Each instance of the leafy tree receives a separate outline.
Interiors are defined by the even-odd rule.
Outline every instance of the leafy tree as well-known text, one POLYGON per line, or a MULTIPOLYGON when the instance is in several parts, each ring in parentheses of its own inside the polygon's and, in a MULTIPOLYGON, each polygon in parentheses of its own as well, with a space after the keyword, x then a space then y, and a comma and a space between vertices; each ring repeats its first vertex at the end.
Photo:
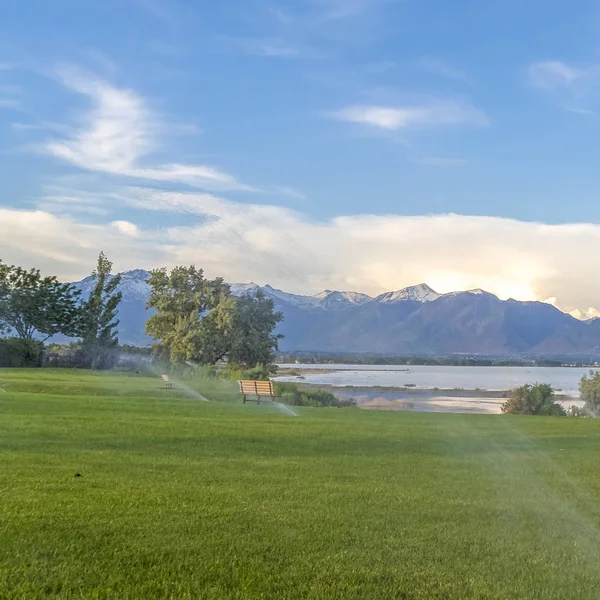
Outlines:
POLYGON ((580 398, 586 402, 585 409, 592 415, 596 416, 600 415, 600 371, 595 371, 591 370, 588 376, 584 375, 580 382, 580 398))
POLYGON ((283 315, 274 312, 274 303, 263 296, 237 298, 231 295, 229 288, 220 277, 212 281, 204 278, 203 271, 192 266, 186 267, 181 266, 173 269, 169 275, 165 269, 154 270, 149 281, 152 289, 147 306, 156 310, 157 314, 151 316, 146 325, 146 332, 159 341, 157 353, 168 351, 172 362, 193 361, 202 364, 213 364, 227 357, 230 362, 246 367, 253 367, 271 362, 279 337, 272 332, 283 315))
POLYGON ((20 339, 29 340, 40 338, 44 341, 59 333, 69 336, 77 335, 79 314, 78 309, 79 292, 71 285, 60 283, 55 276, 42 276, 38 269, 26 270, 17 266, 10 266, 0 261, 0 332, 14 331, 20 339))
POLYGON ((278 348, 278 342, 284 336, 274 334, 273 331, 283 318, 282 312, 275 312, 273 300, 265 297, 260 290, 255 297, 245 296, 236 299, 234 318, 234 326, 232 332, 229 360, 247 367, 270 364, 274 358, 274 353, 278 348))
POLYGON ((194 267, 177 266, 168 274, 165 268, 152 271, 149 283, 152 289, 146 307, 155 309, 156 313, 149 318, 146 324, 146 332, 160 342, 155 350, 163 355, 166 350, 172 362, 178 363, 188 360, 204 363, 216 362, 219 354, 223 354, 227 349, 218 345, 220 340, 214 333, 210 337, 210 328, 218 329, 223 318, 227 324, 227 310, 212 318, 209 324, 201 325, 207 315, 219 306, 220 302, 228 297, 229 289, 220 278, 211 281, 206 279, 202 270, 194 267))
POLYGON ((116 291, 121 280, 120 275, 112 276, 112 264, 102 251, 98 257, 97 268, 91 275, 95 281, 95 285, 88 299, 82 307, 80 324, 81 350, 85 362, 94 369, 106 369, 114 366, 118 344, 117 328, 119 324, 117 317, 118 307, 122 299, 122 293, 116 291))
POLYGON ((538 384, 534 385, 526 385, 512 390, 509 398, 502 406, 502 413, 507 414, 535 415, 554 416, 566 416, 566 412, 560 404, 555 401, 554 392, 551 386, 547 384, 538 384))

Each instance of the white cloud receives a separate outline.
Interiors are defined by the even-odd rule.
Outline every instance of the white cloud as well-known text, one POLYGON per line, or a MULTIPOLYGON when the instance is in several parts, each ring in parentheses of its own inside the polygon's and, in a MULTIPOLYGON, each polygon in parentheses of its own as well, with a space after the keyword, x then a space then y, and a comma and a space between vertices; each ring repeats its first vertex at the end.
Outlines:
POLYGON ((181 183, 208 189, 251 189, 236 181, 234 177, 211 166, 203 165, 168 164, 164 165, 144 165, 139 162, 158 148, 162 127, 159 119, 149 108, 144 100, 131 90, 117 88, 72 68, 64 68, 59 71, 60 78, 66 87, 91 99, 92 108, 82 119, 80 124, 65 137, 48 141, 44 149, 52 155, 83 169, 136 178, 181 183))
POLYGON ((600 311, 594 307, 589 307, 588 309, 584 310, 577 309, 570 312, 571 316, 576 318, 582 320, 594 319, 600 317, 600 311))
POLYGON ((20 210, 0 208, 0 255, 5 262, 40 268, 45 273, 59 275, 64 281, 73 281, 92 272, 99 251, 104 249, 108 255, 118 263, 119 268, 128 269, 147 264, 159 264, 162 259, 163 253, 160 240, 155 238, 150 242, 125 236, 111 225, 92 225, 81 222, 68 215, 57 216, 40 210, 20 210))
POLYGON ((122 234, 126 236, 133 237, 139 237, 139 231, 138 227, 134 224, 130 222, 126 221, 114 221, 110 224, 122 234))
POLYGON ((449 101, 433 101, 417 105, 395 106, 359 105, 347 107, 329 114, 331 118, 342 121, 366 125, 380 129, 392 131, 411 128, 462 125, 470 125, 483 126, 488 124, 488 120, 483 112, 469 104, 449 101))
POLYGON ((57 216, 39 211, 0 210, 0 255, 7 261, 40 268, 74 280, 90 272, 99 249, 106 249, 118 269, 194 263, 205 268, 209 276, 223 276, 230 281, 254 281, 271 284, 293 292, 306 293, 330 289, 350 289, 374 294, 425 281, 440 292, 481 287, 503 298, 543 301, 552 298, 555 304, 566 311, 581 311, 579 316, 591 316, 600 296, 600 280, 589 276, 595 270, 597 249, 600 245, 600 225, 590 224, 547 225, 499 218, 452 215, 415 216, 383 215, 342 216, 326 221, 311 220, 299 212, 280 207, 232 202, 207 194, 172 193, 137 188, 122 191, 119 201, 135 208, 186 214, 188 225, 159 230, 142 230, 133 223, 90 226, 67 215, 57 216))

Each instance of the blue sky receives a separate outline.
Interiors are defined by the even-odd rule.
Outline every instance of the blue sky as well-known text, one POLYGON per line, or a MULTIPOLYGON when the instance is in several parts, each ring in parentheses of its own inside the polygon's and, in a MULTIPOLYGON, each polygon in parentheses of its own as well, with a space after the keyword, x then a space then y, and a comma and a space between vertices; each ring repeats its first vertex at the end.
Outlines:
POLYGON ((563 309, 594 315, 600 289, 587 279, 599 246, 599 204, 600 2, 555 0, 445 2, 440 0, 259 0, 204 2, 185 0, 26 0, 5 6, 0 24, 0 237, 0 257, 74 278, 87 273, 101 245, 119 268, 193 262, 232 281, 252 279, 305 293, 338 287, 373 293, 425 281, 442 291, 480 286, 505 297, 554 301, 563 309))

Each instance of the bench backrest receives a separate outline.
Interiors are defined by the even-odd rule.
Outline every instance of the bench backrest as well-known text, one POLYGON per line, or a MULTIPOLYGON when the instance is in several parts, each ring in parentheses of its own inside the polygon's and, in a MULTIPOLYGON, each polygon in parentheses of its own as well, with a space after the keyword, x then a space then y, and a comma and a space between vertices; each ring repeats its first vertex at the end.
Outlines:
POLYGON ((162 374, 162 378, 164 382, 169 382, 169 378, 168 375, 164 374, 163 376, 162 374))
POLYGON ((239 381, 240 391, 241 395, 247 395, 266 396, 275 397, 275 392, 272 381, 256 381, 245 380, 239 381))

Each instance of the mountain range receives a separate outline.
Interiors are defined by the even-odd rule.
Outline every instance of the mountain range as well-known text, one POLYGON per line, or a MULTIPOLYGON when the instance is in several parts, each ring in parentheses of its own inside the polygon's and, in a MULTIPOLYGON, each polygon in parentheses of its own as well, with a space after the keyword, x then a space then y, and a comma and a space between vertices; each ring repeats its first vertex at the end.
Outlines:
MULTIPOLYGON (((495 356, 538 355, 587 355, 600 356, 600 320, 580 321, 549 304, 538 302, 503 301, 491 293, 480 290, 439 294, 425 284, 385 293, 374 298, 362 293, 327 290, 314 296, 295 295, 271 287, 248 283, 233 283, 230 288, 235 296, 254 295, 260 290, 274 301, 276 308, 285 315, 278 332, 285 336, 280 345, 281 351, 303 351, 427 355, 461 354, 495 356)), ((145 307, 150 291, 147 281, 149 273, 143 270, 123 272, 120 287, 124 297, 119 310, 120 323, 119 334, 121 344, 146 345, 152 340, 144 334, 144 326, 149 314, 145 307)), ((93 280, 89 277, 74 284, 86 297, 93 285, 93 280)))

